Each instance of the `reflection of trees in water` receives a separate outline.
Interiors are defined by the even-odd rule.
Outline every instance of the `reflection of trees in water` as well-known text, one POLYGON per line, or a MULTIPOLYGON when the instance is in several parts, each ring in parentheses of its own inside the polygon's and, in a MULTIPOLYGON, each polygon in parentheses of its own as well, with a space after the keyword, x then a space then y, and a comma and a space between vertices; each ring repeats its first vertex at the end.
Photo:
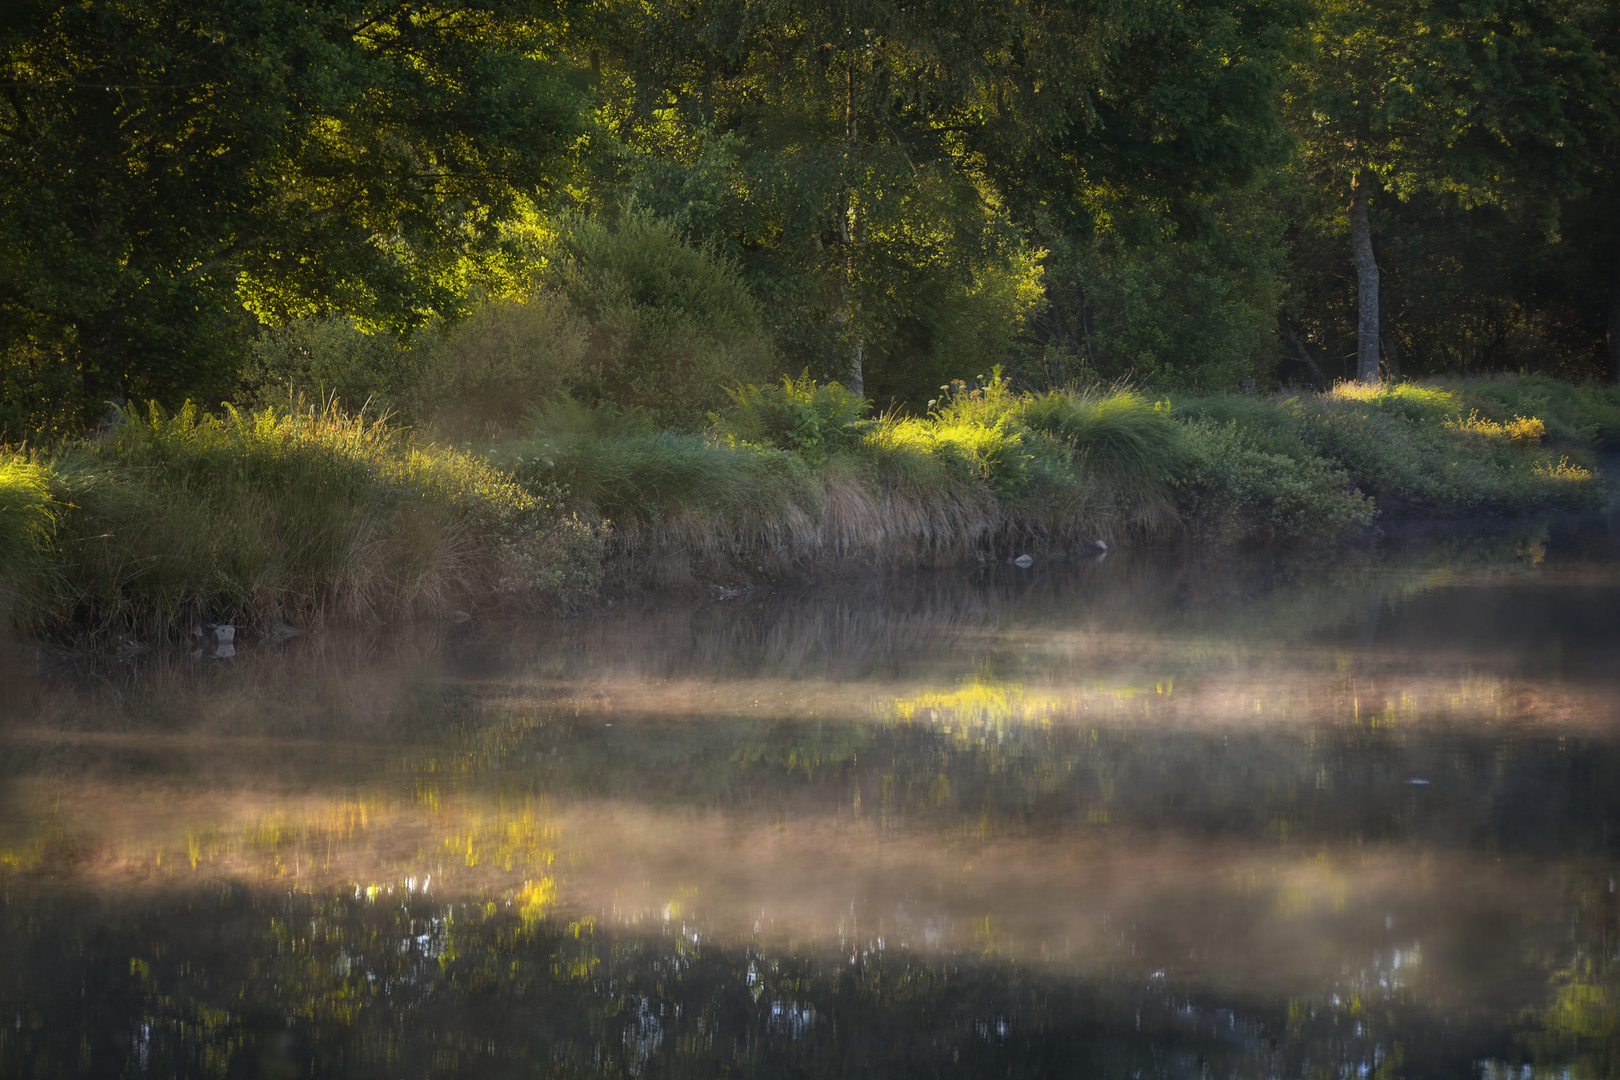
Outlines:
MULTIPOLYGON (((0 1029, 0 1071, 7 1075, 344 1076, 967 1076, 1134 1075, 1164 1077, 1359 1074, 1361 1066, 1409 1076, 1474 1075, 1484 1059, 1517 1060, 1516 1041, 1490 1026, 1518 1018, 1436 1016, 1372 977, 1354 994, 1274 1000, 1191 992, 1144 972, 1104 980, 1073 980, 993 960, 935 959, 855 941, 847 954, 776 954, 710 945, 675 925, 651 934, 522 919, 477 906, 313 898, 229 890, 118 905, 58 896, 0 906, 0 1005, 10 1021, 0 1029)), ((1539 1044, 1549 1062, 1571 1049, 1550 1027, 1539 1044)))
POLYGON ((1162 649, 1215 646, 1227 657, 1299 642, 1302 636, 1357 624, 1371 605, 1389 606, 1467 573, 1508 573, 1535 568, 1544 552, 1545 530, 1521 527, 1463 537, 1449 536, 1386 550, 1245 553, 1241 559, 1221 551, 1115 552, 1106 558, 1041 563, 1026 571, 998 564, 973 571, 887 575, 741 596, 725 601, 647 602, 616 607, 595 618, 513 629, 507 637, 480 640, 467 651, 484 670, 515 667, 559 677, 714 678, 765 674, 785 678, 866 678, 954 668, 1011 637, 1062 632, 1107 649, 1106 637, 1118 637, 1139 653, 1145 640, 1162 649))
MULTIPOLYGON (((1603 686, 1570 685, 1459 655, 1388 651, 1391 605, 1476 570, 1525 597, 1543 554, 1534 536, 1503 535, 1472 547, 1417 546, 1386 556, 1225 561, 1146 553, 1089 564, 912 575, 716 602, 619 606, 600 618, 349 635, 334 629, 216 666, 164 662, 61 671, 10 702, 12 724, 69 733, 7 745, 1 781, 45 784, 65 842, 33 875, 12 874, 0 892, 0 1022, 0 1075, 117 1072, 132 1062, 157 1074, 273 1074, 280 1068, 352 1075, 712 1075, 718 1072, 887 1075, 1084 1073, 1261 1074, 1390 1064, 1409 1075, 1478 1074, 1477 1061, 1586 1061, 1610 1072, 1619 1004, 1611 865, 1620 850, 1620 759, 1603 686), (104 807, 200 792, 239 810, 261 791, 283 799, 272 838, 261 820, 184 820, 180 839, 219 837, 266 861, 319 848, 340 875, 415 829, 428 845, 477 841, 483 869, 511 855, 518 880, 575 840, 543 833, 541 817, 603 805, 677 824, 707 815, 733 823, 846 824, 873 866, 901 839, 950 859, 959 844, 1024 853, 1075 840, 1119 847, 1166 836, 1281 862, 1323 852, 1344 864, 1380 845, 1415 867, 1423 850, 1489 869, 1498 855, 1548 875, 1544 891, 1516 885, 1542 909, 1573 912, 1566 939, 1520 964, 1532 982, 1506 1013, 1440 1029, 1416 996, 1387 981, 1394 954, 1363 942, 1345 952, 1373 957, 1342 998, 1219 998, 1125 972, 1118 982, 1081 982, 1004 963, 887 953, 860 961, 725 949, 668 935, 562 927, 544 918, 538 869, 531 903, 495 875, 487 895, 520 899, 520 909, 395 905, 227 890, 102 903, 47 892, 48 879, 96 858, 94 830, 69 823, 79 783, 100 786, 104 807), (1502 1033, 1543 990, 1550 1005, 1523 1044, 1502 1033), (548 806, 529 832, 514 831, 513 807, 548 806), (335 826, 314 819, 346 799, 361 808, 335 826), (1384 614, 1369 644, 1356 643, 1370 606, 1384 614)), ((1422 930, 1428 969, 1439 971, 1480 940, 1422 930)), ((0 824, 32 823, 0 804, 0 824)))
POLYGON ((1034 833, 1129 828, 1274 842, 1427 843, 1562 855, 1620 855, 1620 744, 1603 734, 1567 734, 1560 728, 1510 730, 1437 715, 1400 720, 1372 713, 1259 725, 1077 723, 1071 718, 990 728, 933 720, 871 724, 726 720, 697 724, 602 727, 599 721, 557 717, 535 726, 500 727, 499 752, 480 743, 481 774, 456 766, 445 771, 504 791, 766 815, 789 811, 858 818, 893 828, 1034 833))

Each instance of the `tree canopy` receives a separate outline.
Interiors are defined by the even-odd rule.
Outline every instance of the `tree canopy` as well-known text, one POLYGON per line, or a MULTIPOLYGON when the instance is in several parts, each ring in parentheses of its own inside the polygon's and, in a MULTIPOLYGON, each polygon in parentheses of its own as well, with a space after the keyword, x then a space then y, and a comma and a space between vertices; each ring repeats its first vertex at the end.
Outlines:
MULTIPOLYGON (((370 333, 398 336, 462 318, 487 296, 558 287, 556 236, 600 236, 653 219, 751 292, 776 369, 850 383, 880 402, 922 409, 941 384, 1002 365, 1027 384, 1106 378, 1195 387, 1364 375, 1369 354, 1386 373, 1527 368, 1595 378, 1620 361, 1620 228, 1612 211, 1620 177, 1620 14, 1600 0, 1005 0, 917 5, 895 0, 693 0, 689 4, 496 0, 436 4, 281 0, 17 0, 0 17, 0 424, 8 437, 68 430, 93 418, 108 400, 231 397, 249 341, 294 319, 340 314, 370 333)), ((656 381, 661 345, 642 332, 640 377, 656 381)))
POLYGON ((525 0, 440 4, 348 0, 311 4, 272 0, 119 0, 85 3, 21 0, 0 16, 4 85, 0 98, 0 330, 6 344, 6 426, 43 425, 49 405, 33 388, 41 383, 68 412, 111 398, 228 392, 245 323, 337 307, 390 324, 407 324, 449 309, 463 289, 467 272, 520 202, 546 197, 580 133, 587 91, 571 65, 554 63, 568 12, 525 0))

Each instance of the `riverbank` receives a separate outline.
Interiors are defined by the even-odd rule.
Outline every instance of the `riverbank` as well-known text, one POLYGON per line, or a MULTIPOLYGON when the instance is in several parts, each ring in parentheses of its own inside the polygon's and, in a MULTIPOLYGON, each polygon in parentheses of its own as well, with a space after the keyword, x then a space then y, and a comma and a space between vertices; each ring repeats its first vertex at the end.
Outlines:
POLYGON ((732 587, 849 567, 934 566, 1125 543, 1329 544, 1363 532, 1380 520, 1594 508, 1608 497, 1595 455, 1620 444, 1620 394, 1533 378, 1339 388, 1327 394, 1150 398, 1131 391, 1018 392, 994 375, 978 384, 945 387, 928 416, 870 415, 869 403, 836 387, 802 381, 741 389, 704 432, 657 431, 637 415, 553 402, 523 431, 478 452, 425 443, 390 425, 330 408, 207 415, 124 412, 100 437, 0 458, 0 570, 13 631, 32 638, 180 637, 208 621, 266 628, 334 620, 383 620, 511 605, 542 609, 586 605, 599 595, 732 587))

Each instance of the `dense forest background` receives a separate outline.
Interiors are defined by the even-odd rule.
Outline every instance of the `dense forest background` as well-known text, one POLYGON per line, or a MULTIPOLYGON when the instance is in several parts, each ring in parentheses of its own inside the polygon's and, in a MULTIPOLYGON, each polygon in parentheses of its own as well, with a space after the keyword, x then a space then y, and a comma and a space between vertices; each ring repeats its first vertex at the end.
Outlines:
POLYGON ((110 401, 257 401, 292 378, 411 414, 414 393, 498 412, 554 392, 641 408, 675 426, 699 416, 728 385, 806 371, 889 405, 925 410, 950 380, 979 378, 997 364, 1026 387, 1124 379, 1152 389, 1324 384, 1357 375, 1358 342, 1384 377, 1535 371, 1574 381, 1620 381, 1620 8, 1610 0, 801 0, 385 2, 381 0, 11 0, 0 24, 0 439, 52 439, 97 423, 110 401), (449 351, 477 362, 425 364, 449 351))

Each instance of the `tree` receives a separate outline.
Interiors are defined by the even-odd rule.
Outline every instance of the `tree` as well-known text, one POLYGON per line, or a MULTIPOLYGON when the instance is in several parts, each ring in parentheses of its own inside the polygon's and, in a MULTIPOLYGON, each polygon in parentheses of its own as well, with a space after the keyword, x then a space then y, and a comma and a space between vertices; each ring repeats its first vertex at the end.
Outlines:
POLYGON ((565 11, 528 0, 457 0, 435 5, 377 0, 90 0, 16 0, 0 16, 0 393, 0 426, 10 433, 71 428, 109 398, 223 393, 231 386, 237 345, 251 320, 343 308, 385 326, 410 325, 453 305, 469 260, 492 245, 499 221, 521 200, 545 196, 577 136, 584 87, 571 84, 571 66, 552 62, 565 11))
POLYGON ((788 358, 850 383, 859 380, 872 395, 920 403, 945 379, 980 373, 1006 353, 1040 303, 1040 252, 1052 243, 1144 214, 1196 232, 1213 196, 1282 155, 1275 100, 1282 49, 1299 9, 1285 1, 1048 5, 1008 0, 915 7, 881 0, 746 3, 710 0, 678 9, 655 5, 616 5, 596 29, 604 124, 621 148, 618 171, 599 178, 591 210, 628 194, 706 240, 721 239, 766 302, 788 358))
POLYGON ((1574 5, 1543 0, 1324 0, 1309 31, 1307 53, 1297 67, 1288 105, 1308 167, 1321 185, 1346 193, 1357 288, 1357 379, 1370 382, 1380 379, 1381 280, 1372 227, 1373 204, 1385 192, 1406 200, 1420 193, 1440 196, 1464 207, 1492 205, 1537 222, 1550 234, 1556 227, 1560 197, 1579 191, 1582 177, 1591 171, 1594 150, 1614 122, 1613 65, 1583 30, 1574 5))

